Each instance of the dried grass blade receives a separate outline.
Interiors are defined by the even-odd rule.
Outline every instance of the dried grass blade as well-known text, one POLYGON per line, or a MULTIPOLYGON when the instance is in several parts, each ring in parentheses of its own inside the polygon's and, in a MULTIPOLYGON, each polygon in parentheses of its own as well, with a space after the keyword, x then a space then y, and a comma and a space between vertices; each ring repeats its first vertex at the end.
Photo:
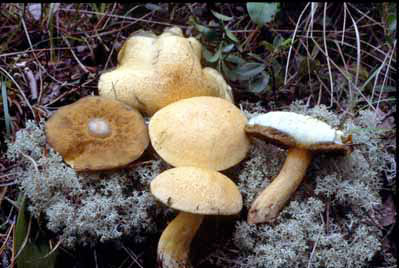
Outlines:
POLYGON ((396 41, 395 39, 389 60, 387 68, 387 71, 385 73, 384 78, 380 92, 376 107, 376 110, 378 110, 379 104, 381 100, 382 94, 384 90, 383 89, 386 83, 389 71, 389 66, 391 65, 393 56, 396 50, 396 41))
POLYGON ((35 115, 34 111, 30 103, 25 94, 20 86, 15 80, 12 75, 9 74, 4 68, 0 66, 0 70, 7 76, 8 76, 11 81, 16 85, 21 95, 26 103, 26 104, 30 109, 33 115, 34 117, 35 115))
POLYGON ((8 98, 6 88, 6 82, 2 78, 1 85, 2 96, 3 110, 5 123, 6 133, 7 137, 10 137, 11 133, 11 126, 12 126, 11 122, 11 118, 9 113, 8 104, 8 98))
POLYGON ((299 26, 300 22, 302 18, 302 17, 309 6, 310 4, 309 2, 305 7, 301 13, 299 17, 296 25, 295 28, 291 42, 291 43, 288 54, 287 58, 287 62, 285 72, 284 85, 288 84, 287 83, 288 70, 289 62, 293 46, 295 39, 299 26))
POLYGON ((12 224, 9 228, 9 231, 8 231, 5 239, 3 244, 0 248, 0 256, 1 256, 7 245, 7 243, 9 239, 13 229, 14 224, 13 226, 12 224))
POLYGON ((48 257, 55 252, 58 247, 60 246, 63 241, 63 239, 60 239, 52 249, 47 254, 40 258, 44 258, 43 259, 48 257))
POLYGON ((356 36, 357 55, 356 68, 355 82, 354 83, 357 88, 359 73, 360 73, 361 55, 360 36, 358 28, 356 22, 353 18, 348 9, 347 11, 348 13, 350 18, 351 18, 354 28, 356 36))
POLYGON ((21 253, 25 247, 28 241, 28 239, 30 235, 31 226, 32 222, 32 217, 30 216, 29 218, 28 227, 25 238, 24 239, 17 253, 14 258, 15 261, 21 253))
POLYGON ((330 61, 331 60, 328 53, 327 43, 326 34, 326 26, 327 8, 327 3, 324 4, 323 19, 323 40, 325 51, 325 55, 327 62, 328 71, 329 75, 331 92, 330 101, 330 107, 332 107, 333 103, 333 98, 334 88, 332 74, 331 66, 330 61))

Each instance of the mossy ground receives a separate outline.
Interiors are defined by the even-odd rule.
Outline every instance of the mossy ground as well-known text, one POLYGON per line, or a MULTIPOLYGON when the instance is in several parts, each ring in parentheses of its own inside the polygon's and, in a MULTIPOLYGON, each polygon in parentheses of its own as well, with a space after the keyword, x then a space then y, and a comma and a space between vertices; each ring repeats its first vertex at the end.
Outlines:
POLYGON ((219 69, 232 87, 236 103, 249 115, 274 110, 290 110, 315 116, 352 134, 354 151, 349 158, 332 158, 322 155, 313 161, 304 183, 273 225, 252 226, 245 223, 248 206, 260 188, 266 186, 278 171, 285 156, 285 151, 259 141, 255 142, 247 158, 237 166, 224 172, 239 184, 246 205, 238 217, 210 217, 206 219, 192 245, 191 259, 195 267, 364 267, 395 267, 397 250, 394 238, 399 234, 395 216, 397 203, 396 178, 396 79, 396 3, 344 4, 282 4, 274 19, 262 27, 256 26, 248 15, 246 4, 195 3, 133 4, 1 4, 0 27, 0 173, 0 262, 5 267, 12 265, 16 253, 13 244, 18 209, 14 202, 23 190, 27 193, 33 219, 30 236, 33 242, 39 234, 41 239, 56 245, 60 238, 64 239, 57 249, 57 267, 155 267, 156 244, 162 230, 175 215, 153 202, 148 192, 148 182, 156 173, 165 168, 151 149, 130 170, 114 173, 108 182, 97 181, 81 184, 72 170, 65 165, 59 156, 46 147, 43 134, 37 127, 58 108, 88 95, 97 95, 97 81, 102 72, 116 65, 117 52, 128 35, 139 29, 151 30, 158 34, 166 27, 174 25, 182 27, 185 34, 198 37, 208 52, 202 64, 219 69), (34 180, 54 179, 38 190, 34 180), (78 203, 82 217, 71 218, 78 203), (221 21, 211 10, 232 18, 221 21), (97 220, 93 203, 105 217, 97 220), (125 208, 126 202, 136 202, 140 206, 125 208), (22 129, 32 130, 32 135, 23 135, 22 129), (221 46, 220 57, 213 57, 221 46), (226 29, 237 38, 234 42, 226 29), (116 221, 121 226, 114 230, 116 221), (295 40, 291 42, 295 28, 295 40))

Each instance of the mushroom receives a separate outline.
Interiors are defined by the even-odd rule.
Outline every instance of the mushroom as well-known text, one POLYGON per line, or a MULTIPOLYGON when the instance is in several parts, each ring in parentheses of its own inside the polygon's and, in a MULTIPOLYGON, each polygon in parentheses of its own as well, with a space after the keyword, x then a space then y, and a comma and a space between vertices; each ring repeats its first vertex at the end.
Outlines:
POLYGON ((101 75, 98 84, 100 96, 111 97, 122 101, 146 114, 151 115, 166 105, 181 99, 197 96, 214 96, 221 97, 233 102, 231 87, 226 82, 220 73, 213 68, 201 68, 201 44, 194 38, 185 38, 179 27, 166 28, 159 37, 150 32, 142 31, 137 32, 127 39, 118 55, 118 64, 116 68, 101 75))
POLYGON ((276 111, 258 115, 252 118, 245 127, 245 131, 249 134, 260 138, 284 148, 288 148, 288 154, 281 170, 277 176, 257 197, 253 202, 248 214, 248 223, 254 223, 273 222, 278 215, 280 211, 301 183, 314 153, 321 152, 351 153, 350 147, 346 145, 347 141, 342 131, 336 130, 325 123, 312 117, 290 112, 276 111))
POLYGON ((172 208, 180 211, 176 218, 171 221, 163 232, 158 243, 157 256, 159 267, 170 268, 189 267, 189 258, 190 244, 203 220, 204 215, 231 215, 239 213, 243 205, 241 194, 234 182, 224 175, 218 172, 213 170, 195 167, 179 167, 167 170, 160 174, 152 181, 150 186, 151 192, 160 202, 172 208))
POLYGON ((177 167, 182 166, 193 166, 213 169, 214 170, 224 170, 240 162, 246 155, 249 149, 249 139, 245 133, 244 129, 247 119, 238 108, 228 101, 222 98, 206 96, 201 96, 181 100, 168 105, 154 114, 149 123, 149 134, 152 145, 157 153, 167 162, 173 166, 177 167))
POLYGON ((99 170, 107 170, 125 166, 140 157, 149 143, 148 131, 143 118, 140 113, 127 105, 114 99, 95 96, 89 96, 83 98, 72 104, 64 106, 56 111, 49 119, 46 123, 46 133, 48 142, 57 152, 63 156, 65 162, 78 171, 99 170))

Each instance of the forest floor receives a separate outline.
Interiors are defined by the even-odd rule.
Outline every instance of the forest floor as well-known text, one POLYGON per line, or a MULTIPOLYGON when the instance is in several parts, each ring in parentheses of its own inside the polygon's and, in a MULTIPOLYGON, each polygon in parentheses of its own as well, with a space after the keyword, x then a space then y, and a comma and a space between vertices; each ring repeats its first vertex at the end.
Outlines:
MULTIPOLYGON (((287 109, 293 102, 301 100, 310 107, 324 104, 332 112, 355 117, 363 110, 368 109, 380 117, 384 128, 396 130, 397 77, 396 50, 396 3, 334 4, 282 3, 266 11, 259 7, 251 9, 245 4, 212 3, 110 4, 36 4, 2 3, 0 7, 0 164, 0 263, 12 268, 17 251, 14 244, 16 233, 16 223, 20 205, 17 201, 21 193, 17 180, 10 173, 18 163, 6 158, 8 141, 14 142, 17 131, 26 127, 27 120, 46 120, 60 107, 72 103, 85 96, 98 94, 98 81, 101 74, 117 65, 117 52, 129 35, 141 29, 159 34, 167 27, 178 26, 183 30, 184 36, 195 36, 203 46, 203 65, 217 69, 232 88, 236 105, 256 104, 266 111, 287 109)), ((58 252, 57 262, 69 265, 56 267, 151 267, 155 262, 157 233, 142 248, 129 248, 129 241, 116 249, 112 241, 89 247, 80 246, 78 255, 58 244, 54 234, 50 235, 49 244, 51 249, 58 252)), ((381 175, 382 186, 379 192, 383 204, 378 211, 383 215, 381 249, 368 263, 369 267, 379 267, 379 261, 385 258, 384 254, 397 255, 397 248, 394 238, 399 236, 396 214, 398 199, 395 181, 389 181, 381 175)), ((197 267, 210 267, 210 263, 196 260, 197 267)), ((385 146, 392 146, 396 152, 396 144, 390 143, 385 146)), ((34 238, 36 229, 31 230, 30 236, 34 238)), ((213 225, 211 220, 204 225, 213 225)))

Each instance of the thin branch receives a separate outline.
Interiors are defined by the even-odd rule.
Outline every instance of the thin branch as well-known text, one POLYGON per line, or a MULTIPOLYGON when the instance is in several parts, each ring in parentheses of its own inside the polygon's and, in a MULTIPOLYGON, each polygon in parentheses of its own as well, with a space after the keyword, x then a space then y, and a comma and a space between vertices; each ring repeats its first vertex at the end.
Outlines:
POLYGON ((84 66, 76 55, 73 49, 72 49, 70 44, 67 38, 63 35, 62 34, 62 38, 67 45, 69 47, 72 54, 72 55, 77 62, 80 67, 85 73, 89 73, 88 69, 84 66))

